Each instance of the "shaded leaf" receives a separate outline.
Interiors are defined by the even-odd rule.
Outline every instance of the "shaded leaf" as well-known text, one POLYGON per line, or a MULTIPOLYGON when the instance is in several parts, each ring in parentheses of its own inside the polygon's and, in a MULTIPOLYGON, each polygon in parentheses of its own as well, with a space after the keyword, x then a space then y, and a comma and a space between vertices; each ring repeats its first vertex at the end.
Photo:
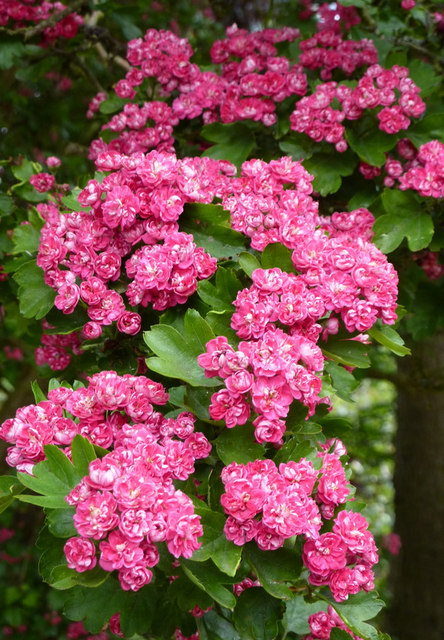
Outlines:
POLYGON ((229 465, 232 461, 242 464, 259 459, 264 459, 264 450, 262 446, 256 442, 254 435, 254 428, 249 425, 239 425, 232 429, 224 429, 215 442, 217 452, 224 465, 229 465))
POLYGON ((236 628, 240 633, 242 640, 274 640, 277 636, 279 628, 278 623, 281 613, 281 605, 279 601, 268 594, 263 590, 257 587, 253 587, 244 591, 239 597, 236 608, 234 612, 233 619, 236 628))
POLYGON ((197 362, 197 357, 206 351, 205 344, 215 336, 209 324, 194 309, 188 309, 185 315, 183 335, 170 325, 155 325, 148 331, 143 334, 145 342, 157 357, 149 357, 146 361, 149 368, 167 377, 177 378, 195 386, 218 386, 221 382, 212 378, 206 378, 203 370, 197 362))

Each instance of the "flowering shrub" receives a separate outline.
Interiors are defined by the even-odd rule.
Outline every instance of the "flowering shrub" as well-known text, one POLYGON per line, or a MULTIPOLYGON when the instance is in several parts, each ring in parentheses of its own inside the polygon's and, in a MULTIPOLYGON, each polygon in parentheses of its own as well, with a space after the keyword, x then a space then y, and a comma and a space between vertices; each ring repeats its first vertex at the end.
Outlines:
MULTIPOLYGON (((305 18, 316 15, 318 33, 288 26, 249 32, 234 25, 212 43, 209 59, 194 62, 190 42, 163 27, 129 39, 126 59, 116 58, 126 74, 109 87, 98 86, 85 116, 93 122, 86 145, 92 165, 79 180, 57 150, 39 152, 39 163, 21 159, 11 164, 5 206, 17 214, 7 249, 3 284, 12 290, 40 370, 64 371, 71 382, 50 379, 47 394, 34 382, 35 403, 21 407, 0 426, 0 438, 10 444, 5 462, 18 473, 0 478, 3 505, 19 500, 45 509, 45 523, 38 540, 41 577, 60 593, 60 607, 74 623, 67 632, 73 638, 89 632, 99 637, 206 638, 288 638, 376 640, 383 637, 365 620, 375 616, 383 605, 374 592, 377 546, 352 488, 346 448, 338 437, 348 422, 329 416, 338 396, 347 398, 358 383, 355 370, 369 368, 377 342, 401 357, 409 352, 398 332, 398 273, 385 254, 397 249, 421 286, 423 279, 440 280, 439 246, 430 245, 439 214, 433 200, 442 197, 442 147, 426 109, 427 83, 417 69, 384 55, 371 39, 342 32, 361 23, 357 8, 305 5, 305 18)), ((64 18, 46 39, 62 35, 64 18)))

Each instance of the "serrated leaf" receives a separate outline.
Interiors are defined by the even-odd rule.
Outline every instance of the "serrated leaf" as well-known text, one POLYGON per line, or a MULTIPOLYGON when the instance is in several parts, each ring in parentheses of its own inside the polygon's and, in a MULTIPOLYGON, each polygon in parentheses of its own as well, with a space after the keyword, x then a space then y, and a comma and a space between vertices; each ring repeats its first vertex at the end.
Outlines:
POLYGON ((43 319, 54 305, 55 293, 44 281, 44 272, 36 265, 36 261, 32 260, 24 264, 14 273, 13 277, 19 286, 18 293, 20 311, 25 318, 30 318, 43 319))
POLYGON ((299 579, 302 567, 302 562, 300 553, 292 549, 282 548, 272 551, 263 551, 258 548, 254 541, 245 546, 244 556, 263 587, 268 593, 276 598, 287 600, 293 598, 293 593, 286 582, 290 583, 295 582, 299 579))
POLYGON ((193 309, 188 309, 185 315, 183 335, 171 326, 159 324, 154 326, 148 331, 144 333, 144 339, 149 348, 155 353, 157 357, 150 357, 146 361, 149 368, 167 377, 177 378, 195 386, 217 386, 221 382, 212 378, 206 378, 203 370, 197 362, 197 357, 206 351, 206 343, 215 337, 210 325, 193 309))
POLYGON ((118 611, 122 611, 122 605, 125 601, 124 597, 126 594, 121 588, 117 580, 110 578, 98 587, 94 589, 77 586, 67 592, 64 604, 64 611, 69 619, 77 621, 83 621, 86 629, 93 633, 99 633, 112 616, 118 611))
POLYGON ((216 143, 208 149, 201 155, 221 160, 227 160, 239 167, 249 156, 255 146, 255 138, 253 133, 248 126, 239 122, 230 124, 214 123, 204 126, 201 132, 202 137, 207 140, 216 143))
POLYGON ((313 444, 307 440, 300 442, 295 436, 291 436, 288 442, 285 443, 278 451, 273 459, 276 465, 282 463, 286 463, 291 460, 297 462, 302 458, 313 457, 317 456, 317 451, 313 444))
POLYGON ((287 632, 291 632, 303 635, 310 632, 308 621, 309 616, 320 611, 326 611, 328 607, 328 604, 320 601, 310 602, 306 602, 302 596, 296 596, 294 599, 286 603, 286 611, 283 618, 284 627, 287 632))
POLYGON ((433 114, 427 115, 408 129, 405 134, 418 149, 422 145, 433 140, 437 140, 444 143, 444 133, 442 123, 443 123, 444 113, 435 113, 433 114))
POLYGON ((40 232, 30 224, 24 224, 14 229, 12 239, 14 246, 13 254, 26 253, 30 255, 38 251, 40 240, 40 232))
POLYGON ((390 135, 382 131, 372 128, 363 134, 356 133, 351 129, 346 129, 346 138, 352 150, 356 152, 360 159, 371 165, 380 167, 385 164, 386 158, 385 153, 394 147, 397 141, 396 136, 390 135))
POLYGON ((368 332, 371 338, 372 338, 389 349, 400 357, 411 354, 411 350, 407 347, 404 346, 404 341, 396 330, 386 325, 372 327, 368 332))
POLYGON ((40 171, 42 167, 40 165, 33 162, 25 158, 24 158, 20 165, 11 164, 11 170, 14 176, 19 180, 23 182, 25 181, 29 181, 29 178, 35 173, 40 171))
POLYGON ((224 465, 227 465, 234 461, 241 464, 245 464, 251 461, 264 458, 264 450, 262 446, 255 441, 253 426, 248 425, 241 425, 231 429, 224 429, 215 442, 217 452, 224 465))
POLYGON ((223 530, 225 525, 226 517, 221 513, 213 511, 205 506, 200 507, 195 505, 195 512, 200 516, 204 534, 199 540, 203 545, 193 553, 193 561, 202 562, 211 559, 220 570, 230 576, 235 575, 241 559, 242 547, 236 545, 227 539, 223 530))
POLYGON ((33 467, 33 475, 22 473, 17 474, 20 481, 23 485, 41 495, 35 496, 23 495, 20 497, 21 501, 38 504, 52 508, 66 508, 66 503, 63 498, 79 483, 83 476, 77 472, 65 454, 56 445, 45 445, 44 448, 46 459, 33 467))
POLYGON ((344 365, 361 368, 368 368, 370 365, 370 361, 368 355, 368 346, 353 340, 346 340, 332 339, 330 338, 327 343, 327 347, 322 349, 325 356, 330 359, 344 365))
POLYGON ((345 602, 340 604, 331 599, 329 604, 334 608, 341 618, 350 629, 365 640, 377 640, 378 634, 375 628, 367 623, 366 621, 375 617, 384 605, 383 601, 377 598, 376 594, 367 593, 362 591, 357 594, 349 596, 349 599, 345 602))
POLYGON ((303 164, 306 170, 315 177, 312 188, 323 196, 336 192, 341 186, 343 177, 352 174, 356 164, 356 160, 355 155, 347 152, 343 154, 330 155, 321 153, 313 155, 310 159, 304 160, 303 164))
POLYGON ((212 564, 208 562, 204 563, 195 562, 190 560, 181 560, 181 565, 184 571, 189 578, 195 584, 200 588, 205 591, 215 600, 224 607, 233 610, 236 604, 236 599, 233 593, 224 586, 227 582, 227 577, 212 564))
POLYGON ((384 215, 378 218, 373 227, 375 234, 373 241, 376 246, 384 253, 390 253, 396 249, 406 236, 408 246, 411 251, 418 251, 427 247, 430 243, 432 239, 434 231, 433 221, 430 215, 419 211, 413 214, 405 210, 404 215, 388 214, 384 215))
POLYGON ((203 204, 194 204, 185 206, 184 212, 181 217, 181 229, 185 232, 192 234, 196 244, 202 247, 211 255, 219 259, 233 259, 237 257, 239 253, 245 249, 246 243, 246 239, 244 235, 237 231, 231 228, 229 213, 222 209, 221 205, 203 204))
POLYGON ((220 266, 216 272, 215 285, 208 280, 200 280, 198 287, 198 295, 203 301, 215 310, 224 310, 233 311, 233 302, 242 286, 232 269, 227 269, 220 266))
POLYGON ((253 587, 244 591, 239 597, 237 605, 233 615, 233 619, 236 628, 240 633, 242 640, 274 640, 277 636, 279 628, 278 623, 281 616, 281 606, 279 600, 272 597, 263 590, 257 587, 253 587))
POLYGON ((350 395, 359 385, 359 383, 351 372, 347 371, 344 367, 332 362, 326 362, 323 369, 330 375, 334 389, 337 395, 345 400, 350 401, 350 395))

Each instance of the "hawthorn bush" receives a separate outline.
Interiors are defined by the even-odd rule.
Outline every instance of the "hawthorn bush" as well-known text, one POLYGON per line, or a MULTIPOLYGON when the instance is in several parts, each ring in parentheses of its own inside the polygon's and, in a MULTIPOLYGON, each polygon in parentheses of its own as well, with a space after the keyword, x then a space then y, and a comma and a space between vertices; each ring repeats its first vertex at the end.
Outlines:
MULTIPOLYGON (((6 465, 12 469, 0 479, 1 507, 23 512, 23 503, 35 506, 44 522, 37 539, 40 575, 57 593, 50 602, 71 621, 66 637, 184 638, 382 640, 389 637, 370 623, 384 605, 373 589, 378 550, 352 483, 345 440, 349 423, 333 411, 338 398, 348 400, 364 375, 387 375, 378 367, 388 351, 400 357, 411 353, 397 329, 417 341, 443 328, 440 310, 444 138, 442 130, 441 45, 442 14, 411 2, 288 6, 284 1, 255 12, 253 32, 232 23, 223 33, 218 6, 155 4, 147 16, 142 3, 107 2, 45 3, 15 1, 0 6, 3 41, 0 52, 7 93, 17 110, 5 114, 2 208, 2 327, 5 394, 31 379, 34 399, 7 404, 0 437, 7 444, 6 465)), ((7 634, 24 632, 22 620, 11 618, 7 634)))

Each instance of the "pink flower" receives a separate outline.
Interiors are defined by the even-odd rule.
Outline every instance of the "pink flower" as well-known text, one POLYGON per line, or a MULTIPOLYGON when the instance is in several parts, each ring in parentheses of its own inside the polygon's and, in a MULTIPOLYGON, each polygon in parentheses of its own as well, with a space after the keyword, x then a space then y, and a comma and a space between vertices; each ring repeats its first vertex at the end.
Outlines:
POLYGON ((86 538, 77 537, 73 537, 68 539, 64 547, 64 552, 68 562, 68 567, 75 570, 80 573, 94 568, 97 562, 96 557, 96 548, 92 541, 86 538))
POLYGON ((53 175, 46 173, 42 172, 31 176, 29 180, 30 183, 38 192, 43 193, 50 191, 54 187, 55 179, 53 175))

